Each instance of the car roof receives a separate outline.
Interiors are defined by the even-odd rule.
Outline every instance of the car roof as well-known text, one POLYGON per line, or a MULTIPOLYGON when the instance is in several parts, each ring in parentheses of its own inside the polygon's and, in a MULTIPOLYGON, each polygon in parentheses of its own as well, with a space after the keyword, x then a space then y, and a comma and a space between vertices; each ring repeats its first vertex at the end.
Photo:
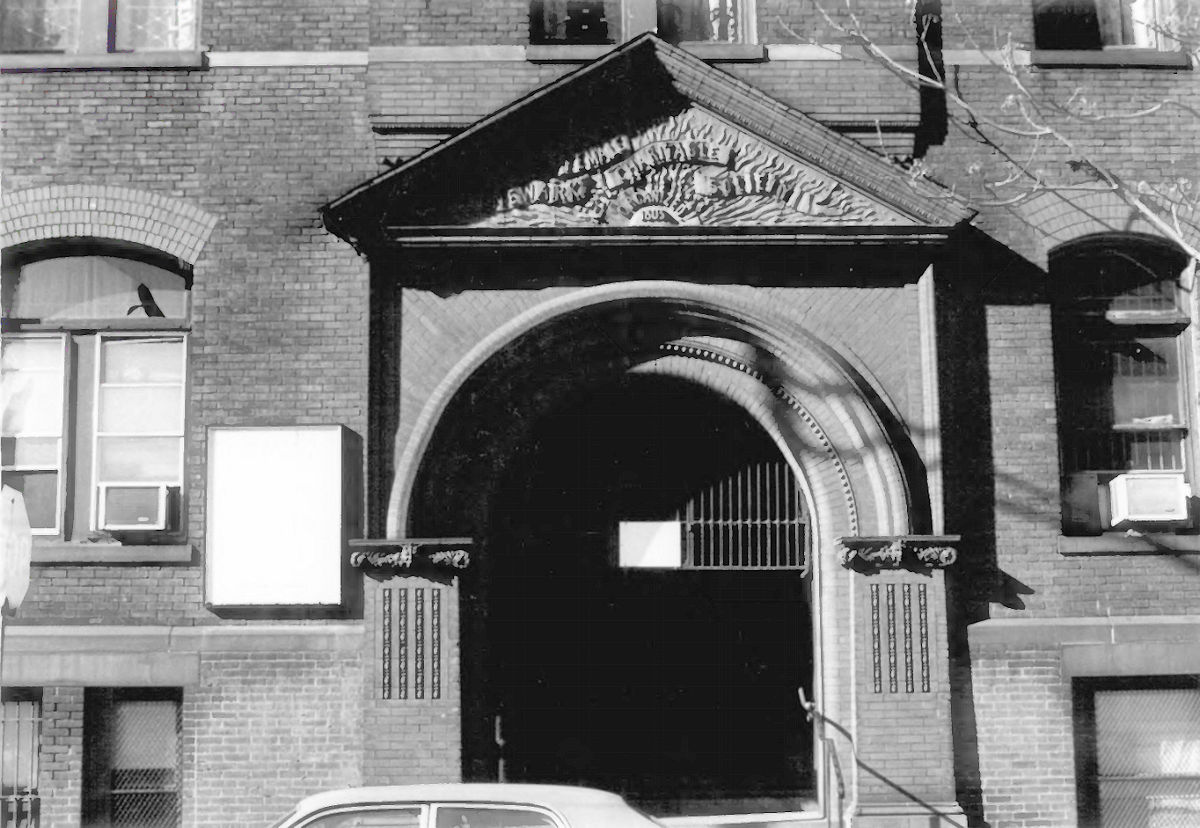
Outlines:
POLYGON ((585 805, 603 805, 623 803, 623 799, 617 794, 596 789, 575 786, 504 783, 443 783, 432 784, 363 787, 334 790, 309 796, 299 803, 296 810, 300 812, 351 804, 373 804, 389 802, 418 802, 431 801, 486 802, 541 805, 557 808, 585 805))

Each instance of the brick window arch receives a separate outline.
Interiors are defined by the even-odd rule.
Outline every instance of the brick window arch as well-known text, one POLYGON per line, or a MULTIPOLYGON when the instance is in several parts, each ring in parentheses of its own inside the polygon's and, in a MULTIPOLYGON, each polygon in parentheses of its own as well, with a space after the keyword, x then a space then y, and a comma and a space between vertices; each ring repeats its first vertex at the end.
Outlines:
POLYGON ((3 300, 5 345, 0 365, 6 395, 0 442, 4 482, 23 492, 34 533, 46 541, 139 544, 165 542, 182 532, 184 420, 191 270, 177 259, 143 248, 93 241, 76 241, 22 247, 5 255, 3 300))

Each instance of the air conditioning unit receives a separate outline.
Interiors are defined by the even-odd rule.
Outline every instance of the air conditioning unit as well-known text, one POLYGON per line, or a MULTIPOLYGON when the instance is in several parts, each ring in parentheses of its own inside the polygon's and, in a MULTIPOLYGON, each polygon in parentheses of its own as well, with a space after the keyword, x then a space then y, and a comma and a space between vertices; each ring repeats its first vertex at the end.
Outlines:
POLYGON ((1132 472, 1119 475, 1109 481, 1110 505, 1110 525, 1115 527, 1127 522, 1156 523, 1166 522, 1181 523, 1189 520, 1188 499, 1191 490, 1181 472, 1132 472))
POLYGON ((134 530, 164 530, 167 526, 168 484, 116 483, 107 483, 99 485, 99 529, 125 531, 134 530))

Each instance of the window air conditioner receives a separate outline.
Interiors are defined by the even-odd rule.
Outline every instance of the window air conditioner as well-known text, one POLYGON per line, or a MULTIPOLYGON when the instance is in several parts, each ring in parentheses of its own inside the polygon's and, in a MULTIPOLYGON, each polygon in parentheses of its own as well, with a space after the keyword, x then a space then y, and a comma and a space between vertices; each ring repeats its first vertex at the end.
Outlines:
POLYGON ((1115 527, 1126 522, 1185 522, 1189 517, 1187 500, 1191 493, 1182 472, 1133 472, 1116 476, 1109 482, 1111 526, 1115 527))
POLYGON ((108 483, 99 486, 99 528, 105 530, 166 530, 168 484, 108 483))

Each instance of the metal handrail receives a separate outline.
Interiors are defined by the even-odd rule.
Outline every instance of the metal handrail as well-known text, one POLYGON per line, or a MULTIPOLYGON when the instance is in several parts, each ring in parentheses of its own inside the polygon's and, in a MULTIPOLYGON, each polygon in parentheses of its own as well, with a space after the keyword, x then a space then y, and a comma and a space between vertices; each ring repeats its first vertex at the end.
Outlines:
POLYGON ((837 801, 836 813, 838 826, 843 825, 843 808, 845 800, 845 782, 840 760, 835 742, 825 735, 825 727, 826 717, 816 709, 816 702, 808 700, 803 686, 797 688, 800 705, 805 710, 807 721, 816 723, 816 736, 822 745, 826 758, 833 770, 836 783, 837 801))

